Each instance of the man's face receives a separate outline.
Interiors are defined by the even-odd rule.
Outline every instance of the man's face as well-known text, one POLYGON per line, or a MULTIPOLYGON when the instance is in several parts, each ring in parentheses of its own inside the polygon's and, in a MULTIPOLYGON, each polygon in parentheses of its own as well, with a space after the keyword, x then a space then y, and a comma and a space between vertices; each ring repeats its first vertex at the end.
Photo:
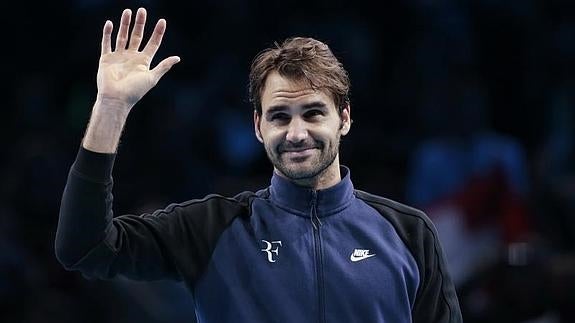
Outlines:
MULTIPOLYGON (((340 137, 349 131, 350 122, 349 107, 345 108, 340 116, 330 95, 321 91, 315 91, 303 82, 296 82, 285 78, 273 71, 267 78, 261 98, 262 115, 254 114, 255 131, 258 138, 264 145, 269 159, 277 170, 286 177, 293 180, 299 180, 310 179, 322 174, 333 165, 338 156, 340 137)), ((339 167, 338 159, 335 165, 339 167)))

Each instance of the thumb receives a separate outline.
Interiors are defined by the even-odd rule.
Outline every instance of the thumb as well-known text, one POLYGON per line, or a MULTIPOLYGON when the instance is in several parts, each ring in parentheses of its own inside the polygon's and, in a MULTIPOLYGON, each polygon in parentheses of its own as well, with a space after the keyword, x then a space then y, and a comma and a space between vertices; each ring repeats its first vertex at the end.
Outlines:
POLYGON ((157 83, 162 76, 170 70, 172 66, 181 61, 179 56, 171 56, 161 61, 156 67, 151 70, 157 83))

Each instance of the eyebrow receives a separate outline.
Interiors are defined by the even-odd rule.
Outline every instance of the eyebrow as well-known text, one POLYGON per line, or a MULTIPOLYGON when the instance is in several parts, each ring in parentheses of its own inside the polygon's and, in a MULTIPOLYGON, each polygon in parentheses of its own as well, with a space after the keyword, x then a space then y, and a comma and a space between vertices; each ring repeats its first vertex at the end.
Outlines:
MULTIPOLYGON (((315 109, 313 108, 325 109, 327 108, 326 104, 320 101, 314 101, 303 105, 302 108, 304 110, 315 109)), ((267 109, 266 115, 269 115, 278 112, 284 111, 289 109, 289 105, 278 104, 280 105, 274 105, 267 109)))

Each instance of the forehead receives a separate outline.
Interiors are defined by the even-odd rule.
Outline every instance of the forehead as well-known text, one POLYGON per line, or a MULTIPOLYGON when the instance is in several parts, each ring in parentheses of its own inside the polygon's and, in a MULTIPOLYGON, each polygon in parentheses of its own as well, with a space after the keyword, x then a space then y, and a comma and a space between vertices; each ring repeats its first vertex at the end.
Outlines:
POLYGON ((278 72, 274 71, 267 76, 264 88, 261 97, 261 105, 264 112, 269 107, 275 105, 301 105, 315 101, 320 101, 326 104, 326 106, 335 106, 333 99, 325 91, 312 89, 305 81, 299 81, 291 80, 282 76, 278 72))

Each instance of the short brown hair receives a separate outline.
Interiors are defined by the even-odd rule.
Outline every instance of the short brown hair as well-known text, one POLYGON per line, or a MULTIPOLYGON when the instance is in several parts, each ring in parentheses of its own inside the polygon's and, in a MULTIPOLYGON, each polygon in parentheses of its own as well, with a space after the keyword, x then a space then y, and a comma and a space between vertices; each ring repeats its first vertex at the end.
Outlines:
POLYGON ((282 44, 274 43, 275 46, 264 50, 257 55, 252 63, 249 80, 249 98, 258 114, 262 114, 261 97, 266 79, 270 72, 276 71, 282 76, 294 80, 308 82, 312 89, 326 90, 331 95, 338 110, 340 113, 349 103, 349 92, 350 84, 348 74, 341 64, 326 44, 313 38, 297 37, 285 39, 282 44))

